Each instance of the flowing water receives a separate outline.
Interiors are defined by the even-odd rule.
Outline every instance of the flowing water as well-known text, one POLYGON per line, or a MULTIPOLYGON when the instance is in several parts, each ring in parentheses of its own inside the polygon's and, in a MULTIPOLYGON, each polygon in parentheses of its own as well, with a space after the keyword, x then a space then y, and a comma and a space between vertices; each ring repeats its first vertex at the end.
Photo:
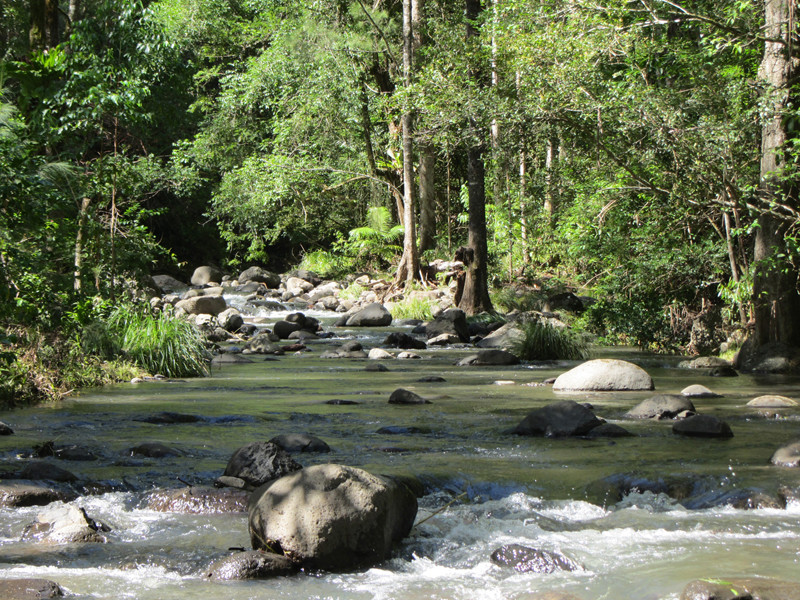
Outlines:
MULTIPOLYGON (((677 360, 632 352, 604 351, 602 355, 633 359, 654 377, 657 393, 677 393, 691 383, 702 383, 725 397, 694 402, 699 412, 723 416, 736 434, 729 440, 686 439, 672 435, 670 422, 631 422, 621 415, 651 393, 557 394, 540 382, 567 370, 573 363, 552 363, 499 368, 456 367, 453 363, 470 349, 421 351, 422 360, 387 361, 388 372, 365 372, 366 360, 320 359, 319 354, 337 339, 311 343, 312 352, 276 357, 255 357, 252 364, 215 367, 211 378, 120 385, 87 391, 55 406, 31 408, 0 414, 17 432, 0 440, 4 470, 19 469, 34 446, 48 440, 85 447, 101 457, 93 462, 57 461, 62 466, 110 491, 78 499, 90 516, 111 526, 110 543, 79 546, 48 546, 19 540, 25 525, 33 521, 40 508, 0 509, 0 578, 43 577, 57 581, 76 598, 163 600, 201 597, 209 600, 295 598, 380 599, 524 599, 546 590, 569 592, 584 600, 675 599, 689 580, 707 577, 770 576, 800 582, 800 504, 790 502, 785 509, 686 508, 666 495, 650 491, 630 493, 619 502, 606 502, 594 482, 617 473, 649 480, 676 478, 690 483, 698 496, 713 499, 737 489, 756 488, 773 495, 780 487, 800 488, 800 470, 768 466, 769 458, 778 446, 800 438, 800 410, 764 417, 744 404, 764 392, 800 398, 800 379, 780 377, 711 378, 675 367, 677 360), (426 485, 415 528, 392 559, 372 569, 350 573, 305 574, 259 582, 215 583, 202 579, 209 564, 235 547, 250 547, 245 514, 204 516, 161 513, 147 509, 142 499, 151 489, 209 483, 221 474, 230 455, 243 444, 290 432, 312 432, 333 447, 331 454, 296 456, 304 466, 330 461, 360 467, 376 473, 414 475, 426 485), (506 434, 532 409, 565 397, 593 404, 598 415, 637 433, 637 437, 599 440, 527 438, 506 434), (510 542, 562 553, 582 566, 581 571, 526 575, 494 565, 489 558, 494 549, 510 542), (181 456, 158 459, 129 457, 128 449, 145 441, 159 441, 179 450, 181 456), (423 406, 388 405, 388 395, 399 386, 410 389, 433 402, 423 406), (201 416, 198 422, 156 425, 139 419, 164 411, 201 416), (419 382, 431 374, 445 378, 445 383, 419 382), (356 401, 351 405, 326 405, 332 399, 356 401), (377 433, 386 426, 396 427, 393 434, 377 433)), ((366 347, 380 344, 386 330, 336 332, 361 339, 366 347)))

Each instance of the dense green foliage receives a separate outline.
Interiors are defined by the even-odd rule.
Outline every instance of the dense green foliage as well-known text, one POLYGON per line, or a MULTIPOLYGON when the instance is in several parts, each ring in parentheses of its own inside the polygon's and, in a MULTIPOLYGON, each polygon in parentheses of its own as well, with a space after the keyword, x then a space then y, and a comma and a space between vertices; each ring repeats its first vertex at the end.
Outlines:
POLYGON ((514 345, 513 350, 515 354, 524 360, 538 361, 543 360, 578 360, 587 357, 587 346, 574 332, 567 328, 558 328, 544 321, 534 320, 525 322, 521 325, 522 335, 519 341, 514 345))

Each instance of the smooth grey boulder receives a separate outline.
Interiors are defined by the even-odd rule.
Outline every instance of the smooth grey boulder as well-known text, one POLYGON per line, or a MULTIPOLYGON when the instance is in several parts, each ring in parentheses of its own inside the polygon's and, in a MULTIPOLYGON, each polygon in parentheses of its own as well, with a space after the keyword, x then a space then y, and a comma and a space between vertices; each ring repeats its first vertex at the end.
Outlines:
POLYGON ((360 469, 336 464, 325 464, 307 468, 264 485, 253 493, 249 513, 250 538, 254 549, 278 548, 297 565, 314 569, 340 570, 376 564, 390 556, 393 545, 409 534, 417 512, 417 499, 407 486, 395 480, 371 474, 360 469))
POLYGON ((770 463, 777 466, 790 467, 800 467, 800 442, 795 442, 786 445, 776 450, 770 460, 770 463))
POLYGON ((593 429, 603 424, 602 420, 596 417, 592 410, 583 405, 570 400, 555 402, 531 412, 510 432, 519 435, 558 437, 581 436, 586 435, 593 429))
POLYGON ((431 347, 438 346, 445 346, 462 343, 460 338, 454 334, 444 333, 431 338, 427 341, 427 346, 431 347))
POLYGON ((391 324, 392 320, 392 315, 381 303, 371 303, 347 318, 346 326, 361 327, 370 327, 387 326, 391 324))
POLYGON ((683 412, 688 411, 695 412, 695 408, 692 402, 685 396, 670 394, 660 394, 644 400, 623 415, 627 418, 640 419, 673 419, 683 412))
POLYGON ((314 289, 314 285, 310 282, 298 277, 291 276, 287 278, 285 284, 286 290, 294 295, 298 295, 309 292, 314 289))
POLYGON ((192 285, 202 286, 213 282, 218 284, 222 282, 223 274, 221 270, 215 267, 209 266, 199 266, 194 271, 190 281, 192 285))
POLYGON ((280 286, 281 282, 280 276, 257 266, 251 266, 240 273, 238 278, 239 284, 244 284, 250 282, 263 283, 267 288, 276 289, 280 286))
POLYGON ((368 358, 371 360, 384 360, 393 359, 396 357, 389 352, 380 348, 371 348, 368 354, 368 358))
POLYGON ((421 350, 427 348, 427 344, 423 341, 416 338, 406 333, 400 332, 393 332, 384 339, 383 345, 395 348, 421 350))
POLYGON ((51 504, 45 510, 37 515, 37 520, 26 527, 23 533, 23 540, 34 540, 50 544, 93 543, 105 543, 109 539, 103 534, 111 530, 107 526, 94 520, 88 516, 85 510, 72 504, 51 504))
POLYGON ((712 415, 694 415, 675 423, 672 428, 673 433, 691 437, 720 438, 728 438, 733 437, 733 433, 730 427, 727 423, 712 415))
POLYGON ((159 490, 151 493, 147 496, 146 505, 148 509, 160 512, 171 512, 183 514, 221 514, 246 512, 249 493, 238 489, 222 489, 203 486, 193 486, 174 490, 159 490))
POLYGON ((524 339, 525 335, 518 322, 513 321, 505 324, 493 331, 477 342, 476 346, 480 348, 499 348, 508 350, 513 348, 524 339))
POLYGON ((44 600, 63 597, 64 593, 61 587, 56 583, 50 580, 35 578, 23 578, 21 579, 0 579, 0 597, 4 600, 44 600))
POLYGON ((193 296, 195 297, 186 298, 176 303, 176 309, 181 309, 190 314, 205 314, 216 315, 224 311, 227 307, 225 299, 221 296, 193 296))
POLYGON ((59 489, 31 481, 15 480, 11 481, 5 480, 0 483, 0 507, 19 507, 44 506, 56 501, 69 501, 74 499, 77 495, 73 490, 59 489))
POLYGON ((313 435, 306 433, 291 433, 289 434, 281 434, 270 439, 269 442, 275 444, 285 451, 291 453, 326 453, 331 451, 330 446, 321 439, 313 435))
POLYGON ((462 342, 468 342, 470 338, 469 330, 466 318, 466 314, 462 309, 452 308, 442 312, 425 325, 425 334, 428 339, 433 338, 445 333, 457 335, 462 342))
POLYGON ((700 579, 691 582, 681 591, 680 600, 800 600, 800 587, 797 583, 768 578, 727 578, 723 580, 714 578, 700 579))
POLYGON ((632 363, 616 359, 595 359, 583 363, 559 376, 553 386, 553 391, 630 391, 653 390, 654 386, 652 378, 644 369, 632 363))
POLYGON ((300 470, 302 466, 292 459, 290 455, 276 444, 269 442, 254 442, 239 448, 230 458, 224 472, 224 476, 235 477, 244 480, 249 487, 254 488, 293 472, 300 470))
POLYGON ((398 388, 391 393, 388 403, 393 404, 411 405, 430 404, 431 402, 425 399, 413 392, 402 388, 398 388))
POLYGON ((212 563, 204 577, 216 581, 250 580, 257 579, 266 579, 279 576, 290 575, 298 569, 291 560, 285 556, 256 550, 239 552, 212 563))
POLYGON ((189 285, 169 275, 154 275, 152 278, 154 282, 163 294, 177 293, 181 293, 188 289, 189 285))
POLYGON ((747 406, 762 408, 783 408, 796 407, 798 406, 798 402, 785 396, 773 395, 763 395, 750 400, 747 404, 747 406))
POLYGON ((730 362, 722 358, 710 356, 711 357, 699 357, 694 359, 683 361, 678 364, 678 368, 687 369, 709 369, 721 367, 730 367, 732 366, 730 362))
POLYGON ((520 359, 515 355, 510 352, 500 349, 493 348, 480 350, 477 354, 467 356, 457 362, 457 366, 508 366, 520 364, 520 359))
POLYGON ((509 567, 520 573, 551 573, 559 571, 574 571, 583 570, 578 564, 561 554, 545 550, 532 548, 517 544, 509 544, 495 550, 491 555, 492 562, 500 566, 509 567))
POLYGON ((708 388, 702 385, 694 384, 684 388, 681 392, 681 395, 691 398, 719 398, 723 396, 712 391, 708 388))

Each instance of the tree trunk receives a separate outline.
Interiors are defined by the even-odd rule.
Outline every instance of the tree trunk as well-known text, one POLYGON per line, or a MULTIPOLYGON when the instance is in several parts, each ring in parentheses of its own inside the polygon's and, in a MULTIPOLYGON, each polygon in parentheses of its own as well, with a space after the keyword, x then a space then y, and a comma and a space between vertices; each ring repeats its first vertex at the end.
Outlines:
POLYGON ((45 0, 31 0, 30 5, 30 16, 29 39, 30 52, 40 51, 44 50, 45 46, 47 21, 45 6, 45 0))
MULTIPOLYGON (((790 104, 790 86, 796 71, 791 54, 794 23, 793 16, 797 0, 765 0, 765 46, 759 74, 766 84, 769 112, 762 127, 761 162, 760 166, 761 180, 760 193, 766 201, 777 200, 797 206, 797 189, 785 181, 783 174, 787 136, 783 117, 790 104)), ((800 296, 798 292, 798 274, 789 261, 785 237, 790 223, 765 210, 759 217, 754 250, 755 268, 753 294, 755 325, 751 342, 754 348, 775 343, 800 348, 800 296)))
POLYGON ((558 149, 558 138, 554 135, 549 135, 546 144, 545 169, 544 211, 547 218, 548 227, 553 227, 554 223, 554 210, 557 194, 555 173, 557 161, 558 149))
POLYGON ((57 46, 60 41, 59 20, 59 13, 58 0, 45 0, 46 25, 47 33, 47 47, 50 48, 57 46))
MULTIPOLYGON (((470 260, 465 266, 466 272, 463 293, 458 303, 459 308, 470 315, 493 310, 488 291, 488 254, 485 209, 485 171, 483 153, 485 144, 470 142, 474 144, 468 149, 468 244, 470 260)), ((475 38, 478 34, 473 22, 479 17, 481 10, 480 0, 466 0, 467 38, 475 38)), ((474 119, 470 125, 472 139, 485 139, 485 132, 480 130, 474 119)), ((478 79, 477 69, 473 69, 472 77, 479 80, 479 84, 486 85, 478 79)))
POLYGON ((419 171, 419 193, 420 215, 419 248, 420 252, 435 248, 436 223, 435 218, 436 199, 435 188, 435 171, 436 155, 432 146, 426 144, 420 148, 419 171))
POLYGON ((83 198, 79 212, 74 253, 74 273, 73 286, 76 293, 82 292, 82 273, 83 251, 83 242, 89 207, 91 202, 90 198, 83 198))

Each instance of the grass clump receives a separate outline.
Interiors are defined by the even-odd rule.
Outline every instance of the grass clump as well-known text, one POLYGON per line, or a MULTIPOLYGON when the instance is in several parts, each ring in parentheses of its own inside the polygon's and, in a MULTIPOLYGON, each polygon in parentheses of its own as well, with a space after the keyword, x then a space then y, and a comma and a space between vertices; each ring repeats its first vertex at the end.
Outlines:
POLYGON ((400 301, 393 304, 388 308, 394 319, 416 319, 424 321, 428 321, 433 319, 434 309, 438 306, 434 300, 420 296, 410 296, 400 301))
POLYGON ((514 353, 523 360, 580 360, 586 358, 588 354, 588 345, 573 332, 566 328, 557 328, 543 321, 530 321, 519 325, 523 333, 521 338, 513 348, 514 353))

